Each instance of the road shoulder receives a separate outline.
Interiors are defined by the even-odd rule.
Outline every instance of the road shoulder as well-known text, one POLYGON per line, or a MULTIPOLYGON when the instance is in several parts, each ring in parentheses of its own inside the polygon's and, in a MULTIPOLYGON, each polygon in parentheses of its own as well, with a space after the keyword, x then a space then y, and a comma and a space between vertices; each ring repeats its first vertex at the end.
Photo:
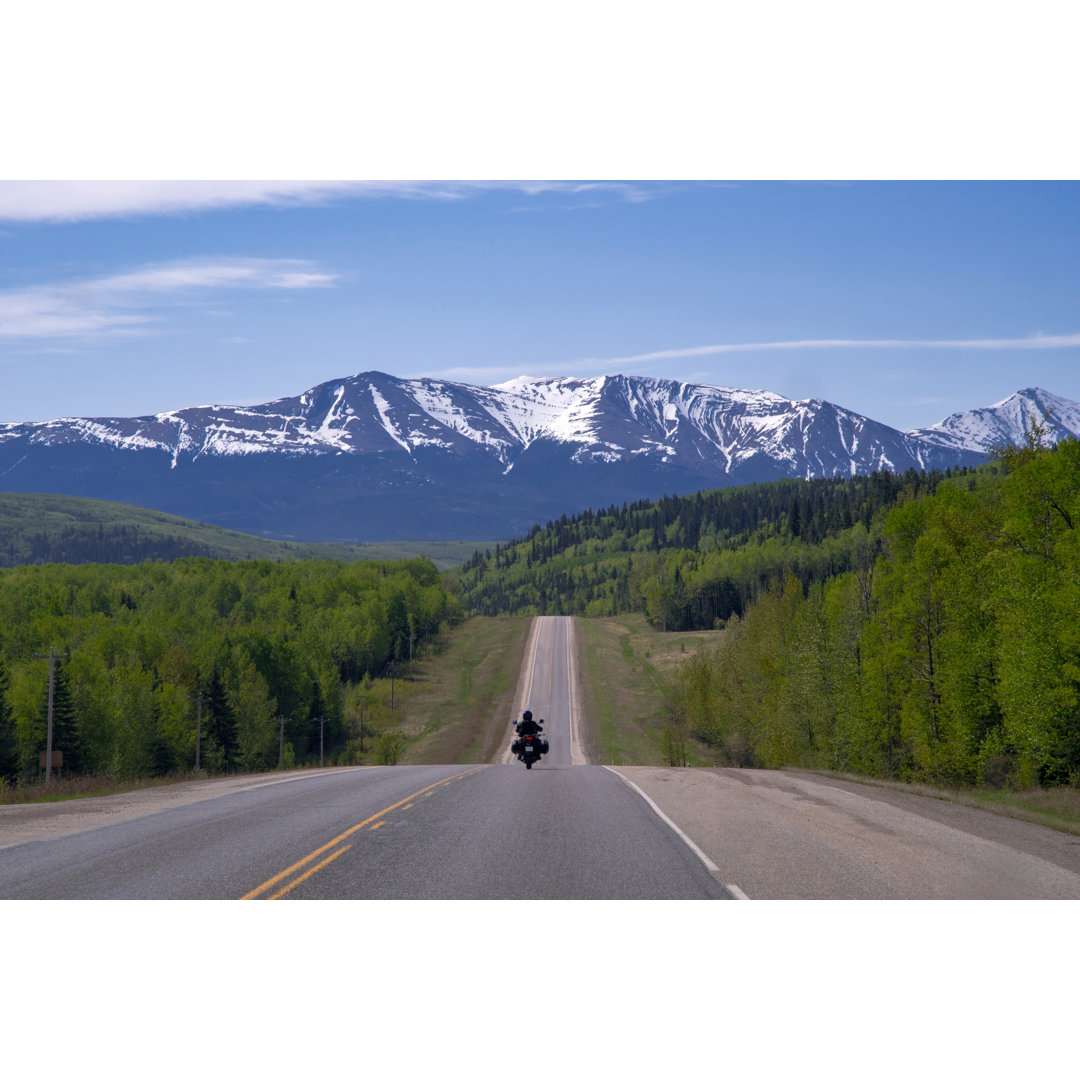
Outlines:
POLYGON ((27 842, 64 836, 259 787, 341 772, 362 770, 369 767, 342 767, 318 770, 301 770, 187 781, 112 795, 48 803, 19 804, 0 806, 0 849, 27 842))
POLYGON ((639 787, 718 868, 719 876, 743 889, 750 898, 979 899, 1080 899, 1080 839, 1048 828, 925 796, 793 771, 615 766, 614 770, 639 787))

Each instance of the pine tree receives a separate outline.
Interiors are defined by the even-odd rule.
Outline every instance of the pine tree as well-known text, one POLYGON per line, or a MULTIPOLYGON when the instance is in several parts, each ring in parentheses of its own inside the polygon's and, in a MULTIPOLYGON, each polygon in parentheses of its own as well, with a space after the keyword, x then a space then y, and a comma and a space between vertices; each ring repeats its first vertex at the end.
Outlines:
POLYGON ((207 736, 215 741, 222 754, 224 767, 229 770, 236 765, 238 747, 237 724, 235 714, 229 701, 227 692, 219 671, 215 665, 204 696, 203 706, 204 712, 204 729, 207 736))
MULTIPOLYGON (((53 728, 52 749, 63 753, 63 770, 67 773, 80 773, 85 771, 86 764, 82 741, 81 726, 76 715, 63 662, 57 658, 54 665, 53 682, 53 728)), ((47 689, 43 699, 43 715, 47 724, 48 694, 47 689)), ((41 749, 47 748, 43 742, 41 749)))

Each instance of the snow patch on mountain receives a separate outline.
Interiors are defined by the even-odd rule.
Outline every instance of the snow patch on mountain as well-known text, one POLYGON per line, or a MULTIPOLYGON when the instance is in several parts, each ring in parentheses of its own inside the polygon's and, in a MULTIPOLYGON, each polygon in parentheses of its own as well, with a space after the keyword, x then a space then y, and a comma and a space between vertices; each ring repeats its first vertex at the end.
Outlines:
POLYGON ((384 429, 391 438, 407 452, 411 455, 412 451, 411 445, 401 437, 400 433, 390 418, 390 404, 373 383, 368 388, 384 429))
POLYGON ((167 454, 173 470, 196 458, 234 458, 250 455, 292 456, 405 454, 413 477, 422 475, 425 452, 469 463, 469 469, 483 469, 485 460, 504 477, 510 475, 539 443, 576 468, 622 463, 674 475, 702 487, 779 476, 847 476, 884 469, 892 471, 975 463, 997 442, 1023 442, 1032 415, 1048 417, 1048 441, 1080 433, 1080 405, 1037 388, 1023 390, 990 407, 954 414, 934 426, 904 433, 820 399, 791 400, 768 391, 680 383, 660 378, 611 375, 585 379, 520 377, 495 386, 481 387, 435 379, 406 380, 373 371, 318 385, 295 397, 249 407, 210 406, 141 417, 61 419, 41 423, 0 425, 0 446, 20 439, 34 447, 97 445, 130 452, 167 454))
POLYGON ((990 447, 1001 444, 1022 444, 1034 421, 1047 427, 1046 442, 1054 445, 1064 437, 1080 437, 1080 404, 1035 387, 1021 390, 989 407, 954 413, 937 424, 912 431, 907 434, 945 447, 987 454, 990 447))

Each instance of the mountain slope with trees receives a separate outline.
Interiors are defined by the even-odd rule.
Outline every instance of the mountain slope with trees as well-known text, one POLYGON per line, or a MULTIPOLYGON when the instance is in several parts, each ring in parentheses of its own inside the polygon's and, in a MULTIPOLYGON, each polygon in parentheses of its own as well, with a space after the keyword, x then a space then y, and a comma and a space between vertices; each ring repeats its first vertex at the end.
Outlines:
POLYGON ((931 472, 910 471, 901 475, 881 473, 843 479, 784 480, 631 504, 567 517, 533 528, 526 537, 473 556, 460 571, 464 609, 471 614, 573 614, 598 617, 642 611, 656 628, 672 630, 711 629, 743 611, 772 578, 791 572, 806 586, 875 556, 880 547, 883 518, 899 498, 914 498, 950 478, 974 475, 967 470, 931 472))
POLYGON ((151 560, 169 561, 184 557, 275 560, 309 558, 343 560, 430 557, 441 570, 462 563, 475 548, 463 541, 404 542, 356 545, 288 542, 263 538, 124 503, 64 495, 0 492, 0 566, 54 563, 105 563, 130 564, 151 560))

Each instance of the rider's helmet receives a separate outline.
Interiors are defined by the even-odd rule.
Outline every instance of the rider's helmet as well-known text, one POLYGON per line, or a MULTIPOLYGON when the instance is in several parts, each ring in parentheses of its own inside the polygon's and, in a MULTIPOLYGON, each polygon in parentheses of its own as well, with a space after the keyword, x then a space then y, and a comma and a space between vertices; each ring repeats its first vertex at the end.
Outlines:
POLYGON ((532 720, 532 714, 530 710, 525 710, 523 714, 523 721, 527 721, 532 720))

